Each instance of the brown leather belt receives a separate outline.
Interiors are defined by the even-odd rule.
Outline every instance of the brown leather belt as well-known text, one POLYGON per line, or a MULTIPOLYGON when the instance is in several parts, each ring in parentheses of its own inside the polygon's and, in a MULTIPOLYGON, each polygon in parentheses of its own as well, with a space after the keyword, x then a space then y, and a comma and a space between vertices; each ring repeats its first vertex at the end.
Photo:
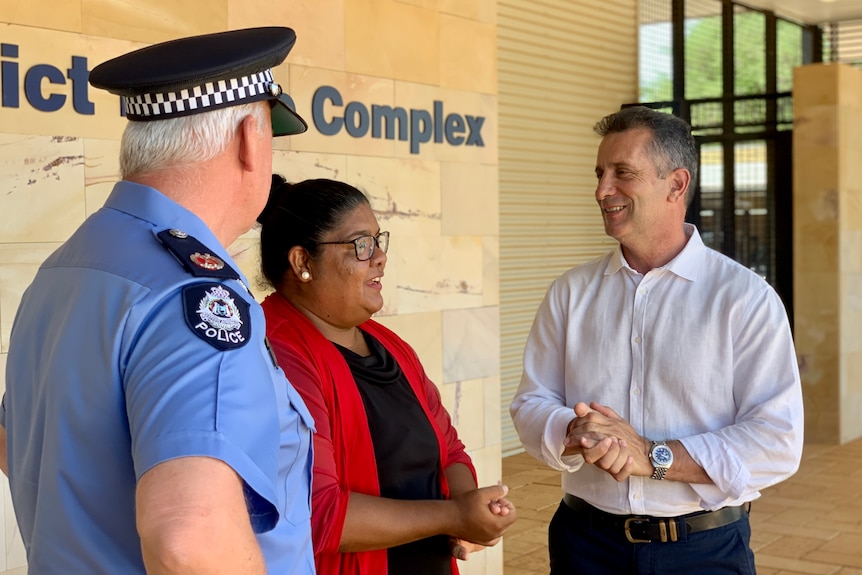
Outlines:
POLYGON ((690 534, 713 529, 734 523, 745 516, 746 512, 743 506, 727 507, 714 511, 704 511, 676 517, 658 517, 631 515, 618 515, 605 512, 570 494, 566 494, 563 499, 564 503, 577 514, 589 516, 591 520, 613 530, 621 531, 629 542, 636 543, 685 541, 690 534))

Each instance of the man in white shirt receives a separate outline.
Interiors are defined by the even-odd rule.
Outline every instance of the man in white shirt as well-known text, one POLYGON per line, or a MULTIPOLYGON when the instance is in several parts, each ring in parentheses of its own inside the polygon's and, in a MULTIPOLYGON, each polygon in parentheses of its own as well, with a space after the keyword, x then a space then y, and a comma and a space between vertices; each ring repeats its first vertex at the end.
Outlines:
POLYGON ((634 106, 603 118, 594 129, 602 138, 596 159, 597 197, 607 233, 620 245, 603 257, 570 270, 553 283, 539 309, 525 348, 523 378, 510 408, 514 424, 528 453, 561 471, 565 496, 549 527, 551 575, 569 573, 612 574, 626 573, 755 574, 746 504, 759 497, 760 490, 784 480, 798 469, 804 439, 801 386, 789 323, 780 297, 759 275, 704 245, 695 226, 683 222, 697 176, 698 154, 689 126, 677 117, 634 106))

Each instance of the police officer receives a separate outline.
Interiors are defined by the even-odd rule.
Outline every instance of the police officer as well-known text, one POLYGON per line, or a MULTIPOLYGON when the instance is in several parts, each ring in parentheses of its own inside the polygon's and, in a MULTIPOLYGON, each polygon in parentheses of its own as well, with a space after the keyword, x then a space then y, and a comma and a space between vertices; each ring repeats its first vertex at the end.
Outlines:
POLYGON ((27 553, 30 573, 134 574, 139 573, 313 573, 309 500, 312 422, 304 404, 269 354, 262 312, 225 247, 250 228, 266 203, 271 180, 272 137, 305 132, 307 125, 290 107, 270 69, 283 61, 296 40, 289 28, 270 27, 218 33, 159 44, 118 57, 93 69, 89 82, 121 96, 129 120, 121 144, 121 178, 103 208, 93 215, 43 264, 22 299, 13 327, 7 360, 6 391, 0 411, 0 462, 9 476, 14 507, 27 553))

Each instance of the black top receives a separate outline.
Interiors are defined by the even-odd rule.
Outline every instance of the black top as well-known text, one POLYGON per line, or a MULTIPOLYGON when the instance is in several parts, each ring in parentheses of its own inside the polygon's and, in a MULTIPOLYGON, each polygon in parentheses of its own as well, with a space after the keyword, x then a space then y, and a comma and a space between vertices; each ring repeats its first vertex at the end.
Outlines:
MULTIPOLYGON (((376 339, 362 332, 372 354, 367 357, 362 357, 344 347, 336 345, 346 360, 359 389, 367 415, 374 450, 381 496, 394 499, 416 500, 443 499, 439 483, 439 446, 432 427, 400 367, 390 353, 376 339)), ((388 549, 388 575, 451 575, 451 558, 448 536, 442 535, 421 540, 388 549)))

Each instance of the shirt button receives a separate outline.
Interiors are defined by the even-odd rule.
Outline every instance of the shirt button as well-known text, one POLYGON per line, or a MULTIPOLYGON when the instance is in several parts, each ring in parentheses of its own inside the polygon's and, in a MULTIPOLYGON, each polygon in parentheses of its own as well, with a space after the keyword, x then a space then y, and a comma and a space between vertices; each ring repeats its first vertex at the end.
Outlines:
POLYGON ((641 343, 641 339, 640 337, 636 337, 634 340, 636 344, 637 343, 640 344, 641 343))
POLYGON ((640 289, 638 293, 641 295, 646 295, 647 291, 646 289, 640 289))
POLYGON ((635 390, 634 388, 633 394, 636 396, 640 395, 640 390, 636 388, 635 390))

